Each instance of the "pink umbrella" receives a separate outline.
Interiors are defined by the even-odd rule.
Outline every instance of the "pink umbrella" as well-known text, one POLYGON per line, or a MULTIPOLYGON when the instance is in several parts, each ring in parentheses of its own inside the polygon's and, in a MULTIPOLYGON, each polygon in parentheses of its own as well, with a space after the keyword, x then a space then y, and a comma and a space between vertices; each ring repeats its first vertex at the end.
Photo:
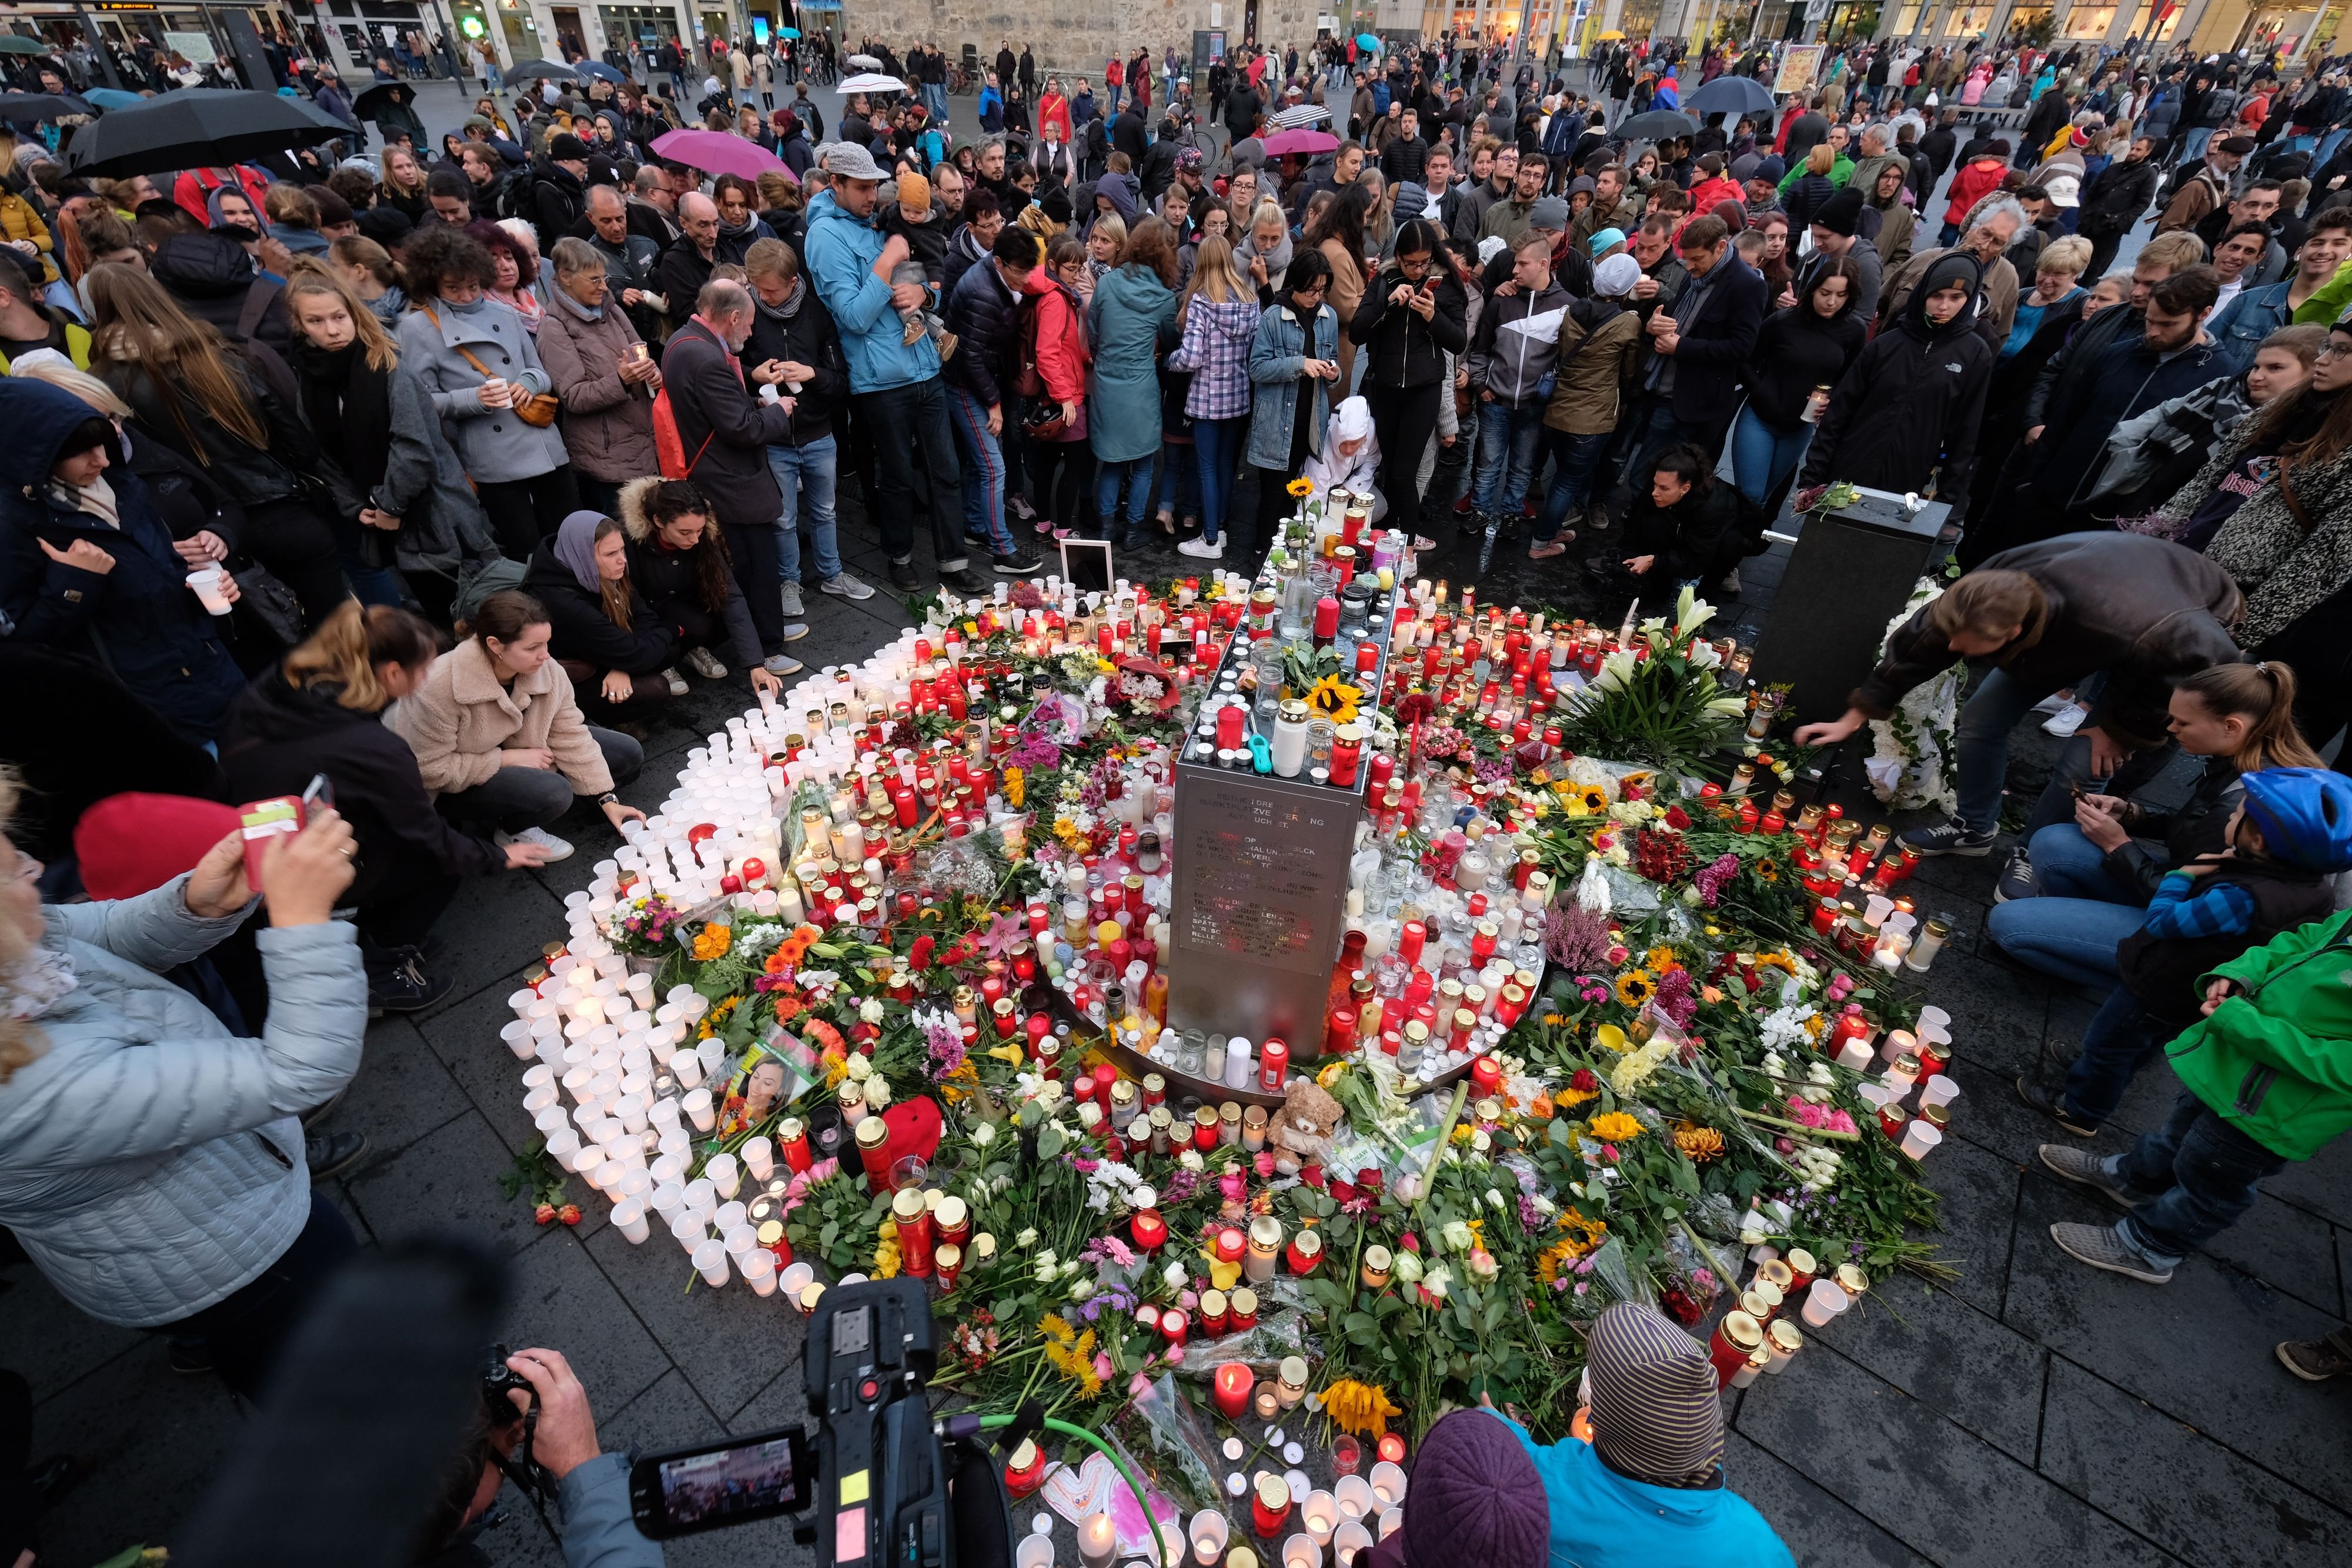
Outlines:
POLYGON ((1333 135, 1324 131, 1300 129, 1279 131, 1265 139, 1264 147, 1268 155, 1280 156, 1293 153, 1314 154, 1335 151, 1339 143, 1333 135))
POLYGON ((652 151, 665 159, 712 174, 732 174, 753 181, 761 173, 776 172, 798 181, 780 158, 751 141, 733 133, 695 129, 675 130, 653 140, 652 151))

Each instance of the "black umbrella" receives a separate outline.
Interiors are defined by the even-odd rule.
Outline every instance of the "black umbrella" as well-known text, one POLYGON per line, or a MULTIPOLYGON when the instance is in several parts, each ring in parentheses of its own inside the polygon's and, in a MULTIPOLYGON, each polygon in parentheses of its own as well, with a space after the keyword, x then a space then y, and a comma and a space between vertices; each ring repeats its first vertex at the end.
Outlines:
POLYGON ((578 80, 581 73, 571 66, 541 59, 518 62, 502 73, 508 82, 536 78, 548 78, 562 80, 578 80))
POLYGON ((14 124, 25 124, 68 115, 95 116, 99 110, 82 98, 68 95, 7 92, 0 94, 0 120, 14 124))
POLYGON ((1699 116, 1719 113, 1729 115, 1769 113, 1774 106, 1770 93, 1754 78, 1728 74, 1717 77, 1681 99, 1682 110, 1699 116))
POLYGON ((190 88, 162 95, 138 107, 110 111, 79 131, 67 149, 66 165, 73 174, 118 178, 192 168, 226 166, 350 134, 349 130, 306 102, 259 91, 190 88))
POLYGON ((361 120, 373 121, 382 114, 387 105, 395 102, 394 93, 404 95, 396 100, 413 115, 415 95, 412 84, 396 79, 381 79, 360 94, 353 101, 353 114, 361 120))
POLYGON ((1688 116, 1673 110, 1654 110, 1629 118, 1615 127, 1614 134, 1622 140, 1656 141, 1675 137, 1695 135, 1698 124, 1688 116))

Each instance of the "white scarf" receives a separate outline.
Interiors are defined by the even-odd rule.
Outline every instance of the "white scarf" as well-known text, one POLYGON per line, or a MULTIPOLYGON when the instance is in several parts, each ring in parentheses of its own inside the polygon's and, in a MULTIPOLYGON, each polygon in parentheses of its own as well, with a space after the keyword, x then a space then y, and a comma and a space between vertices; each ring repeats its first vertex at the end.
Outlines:
POLYGON ((42 1016, 79 986, 71 956, 37 946, 0 977, 0 992, 5 992, 9 1016, 17 1021, 26 1021, 42 1016))

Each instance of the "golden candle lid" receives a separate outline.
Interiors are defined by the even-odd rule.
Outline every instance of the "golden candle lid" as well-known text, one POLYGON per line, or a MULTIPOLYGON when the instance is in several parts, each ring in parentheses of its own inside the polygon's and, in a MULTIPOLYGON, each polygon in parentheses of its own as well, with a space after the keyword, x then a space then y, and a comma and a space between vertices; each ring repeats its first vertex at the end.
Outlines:
POLYGON ((952 1242, 940 1243, 935 1252, 935 1265, 941 1273, 951 1274, 961 1266, 963 1260, 963 1251, 961 1246, 952 1242))
POLYGON ((789 1144, 802 1139, 805 1134, 804 1124, 797 1118, 785 1118, 776 1128, 775 1142, 779 1144, 789 1144))
POLYGON ((1261 1474, 1256 1480, 1255 1492, 1258 1503, 1270 1511, 1286 1511, 1290 1505, 1290 1495, 1287 1482, 1282 1476, 1269 1471, 1261 1474))
POLYGON ((1151 1134, 1151 1121, 1147 1117, 1137 1117, 1129 1124, 1127 1135, 1132 1142, 1148 1142, 1151 1134))
POLYGON ((1200 1303, 1202 1312, 1209 1316, 1222 1315, 1228 1310, 1229 1301, 1225 1293, 1213 1289, 1202 1294, 1200 1303))
POLYGON ((1025 1470, 1037 1460, 1038 1451, 1034 1439, 1024 1438, 1011 1456, 1008 1468, 1013 1470, 1025 1470))
POLYGON ((1278 1369, 1279 1376, 1284 1383, 1296 1385, 1304 1384, 1308 1375, 1307 1364, 1303 1357, 1293 1355, 1285 1357, 1280 1363, 1278 1369))
POLYGON ((566 953, 566 945, 560 940, 547 942, 542 948, 543 957, 550 963, 566 953))
POLYGON ((1785 1254, 1785 1261, 1792 1275, 1801 1273, 1809 1276, 1817 1276, 1820 1271, 1814 1256, 1806 1249, 1791 1247, 1785 1254))
POLYGON ((1242 1119, 1242 1106, 1236 1103, 1228 1102, 1222 1104, 1218 1109, 1217 1117, 1220 1123, 1231 1122, 1239 1123, 1242 1119))
POLYGON ((1259 1568, 1257 1558, 1253 1551, 1245 1547, 1234 1547, 1225 1556, 1225 1568, 1259 1568))
POLYGON ((1318 1234, 1311 1228, 1301 1230, 1293 1239, 1293 1243, 1302 1255, 1311 1258, 1318 1255, 1322 1249, 1322 1242, 1318 1234))
POLYGON ((1756 1277, 1759 1281, 1769 1281, 1784 1294, 1793 1282, 1793 1269, 1790 1262, 1778 1258, 1769 1260, 1759 1265, 1756 1277))
POLYGON ((1740 1310, 1760 1322, 1769 1318, 1777 1302, 1768 1301, 1759 1289, 1752 1288, 1741 1293, 1739 1300, 1740 1310))
POLYGON ((946 1196, 942 1190, 937 1187, 927 1187, 921 1190, 926 1211, 936 1213, 946 1196))
POLYGON ((1768 1335, 1771 1348, 1784 1354, 1792 1354, 1802 1348, 1804 1342, 1801 1333, 1795 1324, 1786 1320, 1777 1320, 1769 1325, 1768 1335))
POLYGON ((901 1226, 910 1225, 924 1216, 926 1211, 920 1189, 907 1187, 898 1190, 892 1198, 891 1208, 893 1218, 901 1226))
POLYGON ((1279 1221, 1269 1216, 1261 1216, 1253 1219, 1249 1228, 1249 1239, 1253 1245, 1268 1249, 1279 1246, 1283 1239, 1283 1229, 1279 1221))
POLYGON ((1744 1310, 1735 1309, 1726 1313, 1719 1329, 1728 1342, 1745 1351, 1751 1351, 1761 1345, 1763 1338, 1762 1326, 1753 1315, 1744 1310))
POLYGON ((1259 1303, 1254 1290, 1243 1286, 1233 1291, 1229 1297, 1232 1312, 1245 1317, 1255 1315, 1259 1303))
POLYGON ((887 1143, 889 1135, 887 1124, 880 1116, 866 1116, 858 1122, 855 1130, 856 1140, 861 1149, 883 1147, 887 1143))
POLYGON ((1361 1260, 1365 1267, 1382 1272, 1389 1270, 1392 1265, 1392 1255, 1387 1248, 1375 1244, 1366 1248, 1361 1260))
POLYGON ((965 1200, 959 1197, 950 1195, 941 1197, 935 1211, 935 1218, 942 1228, 953 1229, 969 1222, 969 1207, 965 1200))
POLYGON ((1206 1128, 1214 1128, 1220 1121, 1220 1113, 1217 1108, 1203 1105, 1197 1108, 1193 1113, 1193 1120, 1196 1125, 1206 1128))
POLYGON ((1243 1118, 1245 1124, 1253 1128, 1264 1126, 1269 1121, 1269 1114, 1265 1107, 1251 1104, 1244 1110, 1243 1118))
POLYGON ((772 1249, 783 1238, 784 1227, 781 1221, 771 1219, 761 1224, 756 1232, 756 1239, 761 1246, 772 1249))
POLYGON ((803 1288, 799 1296, 799 1303, 804 1312, 813 1312, 828 1287, 824 1281, 814 1281, 803 1288))
POLYGON ((1869 1278, 1866 1272, 1857 1265, 1849 1263, 1841 1265, 1835 1270, 1835 1279, 1838 1285, 1851 1296, 1858 1296, 1866 1292, 1869 1287, 1869 1278))
POLYGON ((981 1233, 974 1238, 971 1246, 971 1259, 976 1265, 983 1265, 992 1260, 997 1251, 997 1241, 991 1233, 981 1233))

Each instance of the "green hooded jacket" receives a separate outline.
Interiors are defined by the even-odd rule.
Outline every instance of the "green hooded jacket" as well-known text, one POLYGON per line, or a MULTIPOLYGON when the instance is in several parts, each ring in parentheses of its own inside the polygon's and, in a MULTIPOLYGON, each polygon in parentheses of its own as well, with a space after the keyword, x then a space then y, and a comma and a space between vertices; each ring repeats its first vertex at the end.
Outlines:
POLYGON ((2169 1061, 2183 1083, 2213 1111, 2263 1145, 2290 1160, 2308 1159, 2352 1122, 2352 909, 2282 935, 2200 977, 2200 988, 2217 977, 2234 981, 2238 989, 2168 1048, 2169 1061))

